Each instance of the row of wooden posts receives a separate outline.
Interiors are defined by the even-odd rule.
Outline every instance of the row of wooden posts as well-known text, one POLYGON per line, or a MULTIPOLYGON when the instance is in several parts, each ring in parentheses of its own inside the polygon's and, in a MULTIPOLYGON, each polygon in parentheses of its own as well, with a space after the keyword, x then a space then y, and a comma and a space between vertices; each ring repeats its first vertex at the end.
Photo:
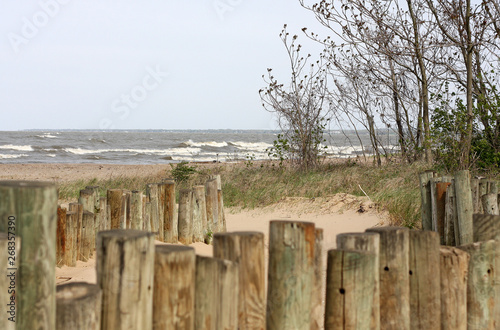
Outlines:
POLYGON ((166 179, 159 183, 146 184, 146 194, 141 191, 131 191, 119 189, 108 189, 106 197, 100 197, 100 188, 96 186, 89 186, 80 191, 78 203, 69 203, 68 209, 58 206, 57 239, 56 258, 58 267, 64 265, 75 267, 77 260, 86 261, 92 256, 95 249, 97 232, 105 230, 116 229, 131 229, 142 230, 154 233, 154 238, 162 242, 190 244, 194 242, 210 242, 213 233, 226 231, 223 201, 220 175, 214 175, 207 180, 205 185, 198 185, 190 189, 183 189, 179 190, 178 207, 176 203, 176 185, 173 179, 166 179))
MULTIPOLYGON (((0 231, 9 233, 13 226, 23 245, 8 271, 15 277, 0 276, 0 305, 15 315, 17 329, 318 329, 323 325, 327 329, 496 329, 500 323, 500 246, 498 240, 487 240, 456 247, 440 246, 439 234, 434 231, 411 230, 399 227, 384 227, 372 228, 363 233, 342 234, 337 236, 337 249, 328 251, 326 283, 322 280, 321 250, 323 234, 312 222, 271 221, 269 237, 269 259, 266 290, 264 235, 257 232, 215 233, 213 243, 214 257, 196 256, 192 248, 179 245, 154 246, 154 233, 142 230, 117 229, 98 232, 96 246, 97 284, 72 283, 55 286, 57 207, 57 190, 51 183, 0 182, 0 231), (322 285, 326 285, 326 304, 322 307, 322 285), (9 291, 13 280, 16 292, 13 296, 9 291), (13 298, 15 302, 13 310, 9 305, 13 298)), ((0 250, 9 251, 11 234, 3 233, 0 237, 0 250)), ((0 319, 0 329, 11 329, 13 324, 5 317, 0 319)), ((8 265, 8 254, 0 253, 0 265, 8 265)))
MULTIPOLYGON (((463 245, 482 240, 482 232, 492 229, 487 226, 484 219, 491 219, 480 215, 499 215, 499 205, 500 201, 497 181, 484 178, 472 178, 468 170, 458 171, 454 176, 437 176, 435 172, 429 171, 420 174, 420 182, 422 206, 422 229, 439 232, 441 244, 451 246, 463 245)), ((487 220, 488 224, 492 221, 487 220)))

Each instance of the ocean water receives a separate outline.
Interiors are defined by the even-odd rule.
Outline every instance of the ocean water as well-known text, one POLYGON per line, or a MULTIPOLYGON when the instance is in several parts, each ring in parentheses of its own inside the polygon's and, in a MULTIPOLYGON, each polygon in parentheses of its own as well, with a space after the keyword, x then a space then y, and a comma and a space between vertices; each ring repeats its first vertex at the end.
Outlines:
MULTIPOLYGON (((208 162, 219 161, 223 162, 252 159, 256 160, 269 159, 267 149, 273 145, 273 141, 277 138, 278 132, 274 131, 250 130, 126 130, 102 131, 79 130, 29 130, 25 131, 0 131, 0 163, 96 163, 119 164, 158 164, 185 161, 208 162)), ((364 153, 371 154, 368 134, 364 131, 357 135, 353 132, 344 133, 333 131, 325 135, 325 150, 328 157, 354 157, 364 153)), ((397 151, 396 135, 388 131, 379 133, 385 147, 392 151, 397 151)))

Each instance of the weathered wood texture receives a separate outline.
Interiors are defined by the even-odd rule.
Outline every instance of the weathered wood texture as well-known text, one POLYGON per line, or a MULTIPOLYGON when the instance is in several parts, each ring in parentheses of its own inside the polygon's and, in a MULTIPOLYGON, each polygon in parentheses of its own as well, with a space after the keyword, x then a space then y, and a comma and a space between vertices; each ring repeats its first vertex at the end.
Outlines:
POLYGON ((101 318, 102 294, 101 290, 97 285, 84 282, 73 282, 64 284, 57 286, 56 299, 57 308, 56 327, 57 330, 79 329, 97 330, 101 329, 101 318))
POLYGON ((192 197, 192 211, 193 233, 193 242, 203 242, 207 231, 207 218, 205 196, 205 186, 201 185, 193 186, 192 197))
POLYGON ((500 242, 493 240, 478 242, 458 247, 470 254, 469 270, 467 286, 467 319, 468 329, 497 329, 500 325, 500 306, 496 297, 500 297, 499 285, 500 281, 500 273, 499 269, 500 261, 500 242))
POLYGON ((145 197, 143 200, 143 214, 144 230, 147 231, 151 232, 152 231, 151 218, 152 207, 151 202, 145 200, 147 200, 145 197))
POLYGON ((71 267, 75 267, 77 259, 76 238, 77 225, 78 215, 76 212, 68 211, 66 214, 66 250, 64 258, 64 264, 71 267))
POLYGON ((376 266, 373 271, 374 291, 371 315, 371 320, 369 329, 376 330, 380 329, 380 279, 379 268, 380 236, 378 233, 372 232, 367 232, 363 233, 345 233, 337 235, 336 241, 338 249, 345 250, 352 250, 369 252, 374 255, 376 266))
POLYGON ((445 226, 444 233, 445 245, 452 246, 456 246, 456 242, 458 238, 458 231, 456 231, 458 224, 458 220, 456 210, 456 206, 455 189, 453 179, 452 182, 446 191, 445 212, 445 226))
POLYGON ((450 182, 444 182, 444 180, 441 182, 436 182, 436 199, 435 203, 436 209, 436 230, 439 234, 440 240, 440 244, 445 244, 445 224, 446 202, 446 194, 447 190, 451 184, 450 182))
POLYGON ((196 259, 195 250, 189 247, 174 245, 156 245, 155 250, 153 308, 153 329, 194 329, 195 313, 195 273, 196 259))
POLYGON ((410 257, 409 261, 410 287, 410 315, 411 329, 439 329, 441 325, 441 305, 440 282, 439 269, 440 271, 440 252, 439 254, 440 240, 439 233, 432 231, 411 230, 410 233, 410 257))
POLYGON ((67 212, 66 208, 58 207, 57 210, 57 219, 56 250, 56 266, 61 267, 65 264, 67 249, 66 225, 66 212, 67 212))
POLYGON ((422 228, 425 230, 432 230, 432 213, 431 200, 432 202, 429 180, 434 177, 434 172, 430 171, 427 171, 419 174, 420 185, 421 197, 421 202, 422 224, 422 228))
POLYGON ((499 215, 498 200, 498 194, 494 193, 490 193, 483 195, 481 198, 483 209, 485 214, 494 215, 499 215))
POLYGON ((227 227, 226 222, 224 210, 223 195, 222 190, 217 190, 218 208, 218 232, 225 232, 227 231, 227 227))
POLYGON ((79 203, 70 203, 69 205, 69 209, 71 212, 75 212, 76 216, 76 232, 75 249, 73 258, 75 259, 75 266, 77 260, 80 260, 81 248, 82 222, 83 224, 83 205, 79 203))
POLYGON ((160 193, 160 203, 162 203, 162 207, 160 208, 163 212, 163 223, 161 223, 163 229, 163 233, 164 241, 170 243, 178 243, 178 221, 175 198, 175 183, 172 181, 168 181, 159 185, 160 193))
POLYGON ((122 205, 122 199, 123 191, 120 189, 109 189, 107 192, 107 203, 110 210, 110 229, 119 229, 124 215, 122 205))
POLYGON ((221 259, 200 256, 196 256, 195 315, 195 329, 237 329, 238 323, 238 298, 239 278, 238 265, 232 261, 221 259))
POLYGON ((217 184, 217 179, 211 179, 206 182, 205 186, 206 190, 205 189, 206 196, 205 200, 206 202, 207 218, 208 230, 214 233, 218 231, 218 221, 219 217, 218 212, 218 207, 217 184))
POLYGON ((213 246, 213 254, 215 258, 226 259, 234 262, 239 265, 238 329, 242 330, 247 329, 266 329, 266 323, 265 313, 266 309, 265 272, 264 239, 264 234, 259 232, 233 232, 229 233, 218 233, 214 235, 213 246))
POLYGON ((374 281, 374 271, 377 266, 375 254, 364 251, 344 250, 329 250, 328 255, 326 290, 325 325, 325 330, 338 329, 369 329, 372 322, 372 306, 374 299, 375 290, 374 281))
POLYGON ((472 217, 473 211, 472 195, 470 183, 470 175, 468 170, 461 171, 458 171, 455 176, 455 192, 457 209, 458 223, 458 233, 459 240, 456 244, 463 245, 472 243, 473 239, 472 217))
POLYGON ((147 184, 146 189, 146 194, 151 204, 151 215, 150 213, 151 221, 151 231, 155 233, 155 238, 159 241, 159 213, 158 184, 154 183, 150 183, 152 184, 147 184))
POLYGON ((105 230, 109 230, 108 218, 107 205, 107 198, 105 197, 100 197, 99 200, 98 227, 98 228, 96 235, 97 238, 97 232, 105 230))
POLYGON ((473 217, 473 232, 474 242, 486 241, 492 239, 500 240, 500 216, 496 215, 474 214, 473 217))
POLYGON ((311 300, 311 323, 310 330, 323 329, 324 327, 324 317, 323 294, 323 247, 323 229, 319 228, 315 228, 315 245, 314 268, 314 283, 311 300))
POLYGON ((311 315, 310 310, 312 293, 314 285, 315 231, 314 223, 289 221, 270 221, 269 246, 268 287, 266 322, 268 329, 309 329, 311 322, 311 315))
MULTIPOLYGON (((15 295, 18 300, 16 319, 16 325, 18 329, 54 329, 56 317, 55 281, 56 253, 57 205, 58 196, 56 187, 53 183, 21 181, 0 181, 0 217, 2 224, 2 231, 8 231, 8 217, 15 217, 15 234, 22 239, 22 247, 16 258, 20 260, 16 279, 18 292, 23 294, 15 295)), ((6 318, 6 313, 1 317, 6 318)))
POLYGON ((471 192, 473 204, 473 212, 474 214, 482 212, 482 208, 481 203, 479 185, 479 179, 477 178, 471 178, 471 192))
POLYGON ((142 230, 144 225, 143 222, 143 209, 142 205, 143 199, 142 192, 140 191, 133 191, 131 192, 130 203, 130 213, 131 229, 142 230))
POLYGON ((470 257, 468 253, 457 248, 451 247, 446 247, 442 246, 440 249, 440 276, 441 312, 441 330, 467 330, 467 288, 469 261, 470 257))
POLYGON ((192 197, 191 191, 187 189, 181 189, 179 193, 179 198, 178 221, 178 241, 183 244, 188 245, 192 243, 193 234, 192 221, 191 197, 192 197))
POLYGON ((409 273, 409 229, 400 227, 379 227, 367 229, 367 232, 375 232, 380 234, 380 255, 379 263, 380 285, 380 325, 382 329, 410 329, 410 296, 409 273))
POLYGON ((93 249, 92 243, 94 234, 94 226, 93 228, 94 220, 94 213, 89 212, 87 211, 83 211, 82 226, 81 245, 80 250, 81 252, 79 256, 79 260, 86 262, 88 261, 91 255, 91 252, 93 249))
POLYGON ((152 329, 152 313, 154 262, 154 238, 152 233, 134 230, 110 230, 99 233, 97 243, 97 256, 96 265, 98 286, 102 289, 102 329, 152 329))

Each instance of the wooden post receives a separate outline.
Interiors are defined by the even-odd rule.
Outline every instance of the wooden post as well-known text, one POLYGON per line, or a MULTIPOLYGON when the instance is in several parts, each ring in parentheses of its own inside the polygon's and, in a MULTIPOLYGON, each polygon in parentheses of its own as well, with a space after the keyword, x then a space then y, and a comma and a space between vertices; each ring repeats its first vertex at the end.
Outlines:
POLYGON ((134 230, 110 230, 99 233, 97 243, 97 256, 96 265, 98 286, 102 289, 102 329, 152 329, 152 313, 154 262, 154 238, 152 233, 134 230))
POLYGON ((153 309, 153 329, 194 329, 195 311, 195 275, 196 257, 194 249, 189 247, 174 245, 156 245, 155 250, 153 309))
POLYGON ((121 228, 126 229, 131 229, 131 195, 132 195, 131 191, 127 190, 123 190, 123 200, 124 206, 121 206, 126 208, 125 212, 125 222, 123 227, 121 228))
POLYGON ((87 262, 91 255, 91 250, 93 250, 92 241, 92 237, 94 233, 94 226, 93 228, 94 220, 94 214, 85 210, 83 213, 82 224, 81 247, 81 252, 79 256, 79 260, 87 262))
POLYGON ((142 206, 142 193, 143 192, 139 191, 134 190, 136 191, 131 191, 130 200, 130 219, 131 229, 143 230, 142 206))
POLYGON ((80 260, 79 257, 81 253, 81 236, 82 232, 83 210, 83 205, 79 203, 70 203, 69 206, 69 210, 76 213, 76 231, 75 235, 76 235, 74 255, 73 257, 76 258, 75 263, 76 266, 76 260, 80 260))
POLYGON ((430 231, 412 230, 410 233, 410 272, 410 315, 411 329, 439 329, 441 325, 441 309, 440 278, 439 274, 440 266, 440 256, 439 252, 440 242, 440 238, 438 232, 430 231))
POLYGON ((94 189, 83 189, 85 190, 80 190, 80 194, 78 202, 83 205, 83 211, 92 213, 94 217, 93 219, 86 219, 91 222, 87 224, 88 228, 89 234, 88 236, 90 240, 89 245, 90 250, 89 251, 89 257, 93 255, 95 245, 96 231, 96 213, 95 215, 96 207, 95 203, 96 201, 95 193, 94 189))
POLYGON ((193 207, 193 232, 194 240, 197 241, 203 242, 206 234, 207 234, 207 213, 205 195, 205 185, 198 185, 193 187, 193 197, 192 201, 193 207))
POLYGON ((434 177, 429 179, 429 187, 431 194, 431 213, 432 229, 433 231, 437 231, 437 204, 436 206, 437 198, 437 183, 442 181, 442 178, 438 177, 434 177))
POLYGON ((107 224, 107 198, 105 197, 100 197, 99 200, 98 227, 97 231, 96 232, 96 238, 99 231, 107 230, 108 229, 107 224))
POLYGON ((65 259, 64 264, 70 267, 75 267, 77 258, 76 239, 78 215, 76 212, 68 211, 66 214, 66 233, 65 231, 66 239, 66 252, 64 257, 65 259))
POLYGON ((498 194, 498 182, 494 180, 489 180, 488 183, 488 193, 498 194))
POLYGON ((436 183, 436 200, 435 204, 436 208, 436 230, 439 234, 440 240, 440 244, 445 244, 445 224, 446 202, 446 194, 447 190, 451 184, 450 182, 446 182, 442 181, 436 183))
POLYGON ((482 196, 489 193, 489 180, 486 178, 481 178, 479 181, 479 202, 480 208, 478 213, 484 213, 483 207, 482 206, 482 202, 481 200, 482 196))
POLYGON ((56 267, 62 267, 65 263, 67 250, 66 223, 66 209, 58 206, 57 211, 57 229, 56 240, 57 244, 56 249, 56 267))
POLYGON ((164 237, 164 241, 170 243, 177 243, 179 234, 178 231, 178 219, 176 216, 175 187, 175 183, 169 180, 159 185, 160 194, 161 198, 160 202, 163 206, 159 209, 163 211, 163 219, 164 220, 160 219, 160 224, 163 231, 162 237, 164 237))
POLYGON ((87 190, 91 190, 93 193, 94 199, 94 203, 95 209, 92 211, 90 212, 97 213, 100 209, 100 204, 99 200, 100 200, 99 186, 86 186, 85 189, 87 190))
POLYGON ((490 193, 483 195, 481 198, 483 209, 485 214, 494 215, 499 215, 498 200, 498 194, 494 193, 490 193))
POLYGON ((218 218, 219 220, 218 212, 217 179, 212 179, 207 181, 205 185, 206 189, 206 199, 205 197, 206 203, 207 217, 208 231, 214 233, 218 231, 218 218))
POLYGON ((345 250, 328 250, 328 258, 326 288, 325 330, 338 329, 369 329, 372 322, 372 306, 374 299, 374 271, 376 266, 376 255, 365 251, 345 250))
POLYGON ((322 249, 323 241, 323 229, 319 228, 315 228, 315 245, 314 268, 314 284, 312 293, 311 304, 311 324, 310 329, 315 330, 324 329, 324 317, 323 294, 323 248, 322 249))
POLYGON ((101 304, 102 294, 101 290, 97 285, 84 282, 73 282, 64 284, 57 286, 56 300, 57 304, 57 317, 56 330, 77 329, 97 330, 101 329, 101 304))
POLYGON ((191 191, 187 189, 182 189, 179 193, 179 198, 178 221, 178 241, 183 244, 188 245, 192 243, 193 234, 192 221, 191 196, 191 191))
POLYGON ((215 258, 226 259, 238 263, 239 269, 238 329, 242 330, 249 329, 266 329, 266 323, 265 313, 266 309, 265 274, 264 234, 259 232, 234 232, 230 233, 218 233, 214 235, 213 248, 213 254, 215 258))
POLYGON ((441 295, 441 330, 467 330, 467 286, 469 262, 470 257, 468 253, 457 248, 451 247, 446 247, 442 246, 440 249, 440 279, 441 287, 440 291, 441 295))
POLYGON ((223 202, 223 197, 222 190, 217 190, 218 208, 218 232, 226 232, 227 228, 225 218, 223 202))
POLYGON ((473 211, 472 194, 470 184, 470 175, 468 170, 464 170, 462 171, 458 171, 455 176, 455 193, 457 206, 458 226, 458 231, 459 240, 456 244, 463 245, 472 243, 473 239, 472 224, 472 217, 473 211))
POLYGON ((374 290, 370 325, 369 329, 376 330, 380 329, 380 285, 379 262, 380 240, 380 234, 373 232, 366 232, 364 233, 346 233, 337 235, 337 248, 343 250, 353 250, 369 252, 375 256, 375 262, 376 266, 373 272, 374 290))
POLYGON ((410 295, 409 272, 409 229, 401 227, 379 227, 367 229, 367 232, 374 232, 380 234, 380 255, 379 263, 380 285, 380 326, 384 329, 410 329, 410 295))
POLYGON ((107 192, 107 203, 110 210, 110 229, 119 229, 120 227, 121 220, 123 216, 122 211, 122 199, 123 191, 120 189, 109 189, 107 192))
POLYGON ((143 202, 143 214, 144 226, 144 230, 150 232, 152 231, 151 220, 151 202, 147 201, 144 200, 146 200, 144 197, 143 202))
POLYGON ((311 321, 311 315, 310 311, 312 290, 314 286, 315 228, 314 223, 287 221, 270 221, 269 254, 267 310, 266 319, 267 329, 305 329, 310 327, 311 321))
POLYGON ((445 227, 444 231, 445 239, 445 245, 452 246, 456 246, 456 242, 458 238, 458 232, 456 228, 458 220, 456 210, 456 203, 454 182, 452 182, 446 191, 445 212, 445 227))
POLYGON ((473 217, 473 224, 474 242, 486 241, 492 239, 500 240, 500 216, 496 215, 474 214, 473 217))
POLYGON ((422 228, 425 230, 432 230, 432 211, 431 200, 432 202, 429 180, 434 177, 434 171, 425 171, 427 172, 420 173, 419 176, 420 183, 421 199, 422 224, 422 228))
MULTIPOLYGON (((0 181, 0 217, 3 231, 11 233, 10 227, 15 227, 14 231, 17 237, 21 238, 22 246, 16 260, 20 260, 17 270, 8 270, 16 273, 17 292, 22 293, 16 296, 17 304, 17 312, 15 316, 16 325, 18 329, 54 329, 56 317, 55 281, 56 253, 57 205, 58 196, 56 187, 53 183, 21 181, 0 181)), ((8 314, 4 312, 2 318, 7 318, 8 314)))
POLYGON ((479 185, 479 179, 477 178, 471 178, 471 192, 473 204, 473 212, 474 214, 479 213, 481 213, 482 208, 481 207, 481 203, 479 185))
POLYGON ((156 233, 155 237, 158 241, 159 237, 159 216, 158 193, 158 184, 156 183, 146 184, 146 195, 149 200, 151 204, 151 215, 150 213, 151 220, 150 218, 151 226, 151 231, 156 233))
POLYGON ((500 242, 494 240, 490 240, 461 246, 459 248, 469 253, 470 257, 467 290, 467 321, 468 329, 497 329, 496 325, 500 324, 500 303, 497 302, 500 295, 499 286, 500 273, 498 268, 500 264, 500 253, 496 251, 500 250, 500 242))

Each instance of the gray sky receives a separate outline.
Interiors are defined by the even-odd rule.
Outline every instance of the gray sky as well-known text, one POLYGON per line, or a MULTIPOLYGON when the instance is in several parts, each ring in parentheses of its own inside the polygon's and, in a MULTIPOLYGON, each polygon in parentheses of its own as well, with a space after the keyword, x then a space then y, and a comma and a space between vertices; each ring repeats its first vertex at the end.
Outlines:
POLYGON ((24 1, 2 1, 0 15, 0 130, 38 129, 92 129, 107 128, 130 129, 276 129, 272 116, 261 107, 258 89, 266 86, 261 77, 269 66, 287 83, 289 68, 285 50, 278 36, 284 23, 288 23, 288 32, 300 35, 306 51, 313 53, 319 49, 300 34, 303 26, 317 32, 318 23, 310 12, 302 8, 296 0, 206 0, 200 1, 160 0, 48 0, 24 1))

